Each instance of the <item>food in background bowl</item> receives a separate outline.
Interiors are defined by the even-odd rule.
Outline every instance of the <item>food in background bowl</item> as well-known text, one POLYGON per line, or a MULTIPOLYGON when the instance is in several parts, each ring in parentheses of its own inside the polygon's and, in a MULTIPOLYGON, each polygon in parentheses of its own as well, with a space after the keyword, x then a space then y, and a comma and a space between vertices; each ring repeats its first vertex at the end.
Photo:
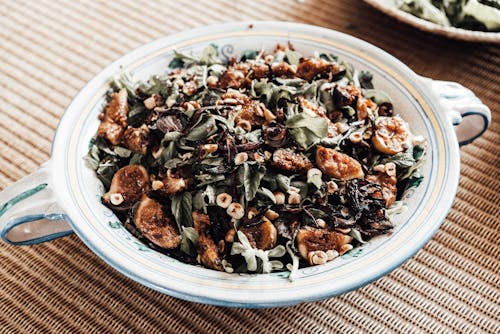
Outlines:
POLYGON ((359 71, 330 54, 317 54, 306 58, 291 46, 278 45, 273 52, 247 50, 237 59, 233 57, 223 61, 216 46, 210 45, 199 55, 176 53, 167 74, 136 83, 125 76, 113 81, 97 132, 86 159, 107 189, 101 201, 112 210, 129 231, 152 248, 182 261, 221 271, 266 273, 288 269, 292 279, 297 268, 322 264, 333 260, 375 236, 390 233, 393 226, 389 218, 402 207, 400 200, 405 191, 420 184, 422 177, 417 171, 425 152, 423 138, 412 134, 408 123, 394 112, 389 95, 373 88, 371 73, 359 71))

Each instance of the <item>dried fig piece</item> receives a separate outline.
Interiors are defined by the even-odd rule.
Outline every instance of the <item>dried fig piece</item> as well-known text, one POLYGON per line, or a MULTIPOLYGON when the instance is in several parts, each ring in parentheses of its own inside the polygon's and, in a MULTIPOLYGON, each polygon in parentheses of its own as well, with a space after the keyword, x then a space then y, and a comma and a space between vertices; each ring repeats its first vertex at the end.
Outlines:
POLYGON ((120 169, 114 174, 109 191, 103 195, 102 200, 104 204, 105 204, 114 210, 125 210, 129 209, 137 202, 141 199, 142 195, 149 191, 149 176, 147 171, 142 165, 128 165, 120 169))
POLYGON ((181 236, 173 217, 165 213, 164 209, 160 203, 144 195, 141 200, 134 214, 134 223, 141 233, 149 240, 157 246, 167 249, 177 248, 181 242, 181 236))

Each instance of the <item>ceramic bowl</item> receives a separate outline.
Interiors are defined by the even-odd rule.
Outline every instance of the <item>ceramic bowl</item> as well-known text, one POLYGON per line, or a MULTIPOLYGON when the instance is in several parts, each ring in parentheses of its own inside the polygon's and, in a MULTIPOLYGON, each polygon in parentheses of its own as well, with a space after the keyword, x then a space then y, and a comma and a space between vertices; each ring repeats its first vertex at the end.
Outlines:
POLYGON ((441 25, 422 19, 395 7, 396 0, 364 0, 366 3, 401 22, 408 24, 420 30, 459 40, 471 42, 485 42, 500 43, 500 32, 490 32, 470 30, 451 26, 448 27, 441 25))
POLYGON ((51 159, 36 172, 5 189, 0 195, 0 227, 3 240, 14 245, 28 245, 46 241, 75 232, 88 247, 110 265, 125 275, 147 286, 172 296, 203 303, 228 306, 255 307, 282 306, 327 298, 358 288, 388 273, 410 257, 428 241, 441 224, 452 204, 459 178, 459 143, 468 143, 485 131, 490 119, 490 111, 469 90, 455 83, 435 81, 419 76, 402 63, 387 53, 363 41, 335 31, 301 24, 272 22, 244 22, 204 27, 159 39, 133 51, 111 64, 89 82, 77 95, 60 121, 53 143, 51 159), (367 70, 374 74, 374 86, 387 92, 394 101, 395 111, 408 120, 414 133, 422 135, 428 139, 429 152, 422 172, 425 177, 421 186, 405 195, 408 209, 395 218, 395 228, 392 235, 377 237, 362 246, 327 264, 301 269, 295 280, 290 281, 286 272, 254 275, 223 273, 183 263, 150 249, 124 229, 113 212, 101 204, 100 198, 104 189, 92 170, 87 168, 83 159, 99 123, 97 116, 103 108, 110 79, 124 71, 132 73, 135 79, 147 79, 150 75, 165 73, 174 50, 200 52, 210 42, 218 45, 224 57, 237 56, 247 49, 273 49, 278 42, 285 43, 289 41, 304 55, 311 55, 316 51, 331 53, 352 64, 359 70, 367 70))

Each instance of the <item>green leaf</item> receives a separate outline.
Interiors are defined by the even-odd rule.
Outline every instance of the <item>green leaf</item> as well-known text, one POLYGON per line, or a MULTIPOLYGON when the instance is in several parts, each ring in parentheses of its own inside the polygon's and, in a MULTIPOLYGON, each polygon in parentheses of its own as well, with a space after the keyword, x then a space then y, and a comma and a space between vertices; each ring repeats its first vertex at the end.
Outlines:
POLYGON ((181 227, 192 227, 192 197, 191 193, 187 191, 179 195, 171 196, 171 210, 174 216, 178 226, 179 230, 181 230, 181 227))
POLYGON ((415 161, 413 157, 413 154, 409 152, 400 152, 402 153, 397 153, 397 154, 383 160, 381 164, 385 164, 389 162, 393 162, 397 167, 402 168, 409 168, 415 165, 415 161))
POLYGON ((424 178, 423 176, 414 176, 410 178, 409 177, 408 182, 406 188, 408 189, 412 188, 417 187, 420 185, 424 178))
POLYGON ((129 161, 129 165, 140 165, 143 157, 143 155, 139 153, 134 153, 129 161))
POLYGON ((121 223, 117 221, 109 221, 108 224, 111 228, 116 229, 118 229, 122 227, 121 223))
POLYGON ((291 178, 288 177, 281 174, 277 174, 276 176, 276 180, 278 185, 284 192, 288 192, 290 188, 291 178))
POLYGON ((256 165, 252 166, 248 163, 244 163, 242 167, 239 169, 243 171, 242 180, 242 184, 244 185, 245 195, 246 200, 249 201, 253 200, 259 188, 261 180, 264 176, 266 171, 265 167, 256 165))
POLYGON ((131 150, 119 146, 115 146, 114 149, 115 154, 122 158, 127 158, 131 156, 132 152, 131 150))
POLYGON ((366 242, 362 239, 361 233, 356 229, 352 228, 351 228, 349 235, 353 237, 354 239, 363 244, 366 242))
POLYGON ((420 160, 424 153, 424 148, 418 145, 413 147, 413 159, 416 161, 420 160))
POLYGON ((302 59, 302 55, 298 52, 287 49, 285 52, 286 57, 287 61, 290 65, 295 65, 296 67, 299 63, 301 57, 302 59))
POLYGON ((189 133, 186 137, 187 140, 192 141, 197 141, 205 139, 216 132, 217 128, 215 119, 213 116, 203 115, 194 127, 189 133))
POLYGON ((182 235, 180 250, 189 255, 195 255, 196 253, 196 247, 198 243, 199 237, 199 236, 196 230, 192 227, 186 227, 182 226, 181 237, 182 235))
POLYGON ((315 189, 320 189, 323 183, 321 175, 313 175, 309 176, 309 174, 307 178, 307 183, 310 184, 314 185, 317 188, 315 189))
POLYGON ((288 119, 285 124, 294 138, 295 142, 304 148, 307 148, 316 142, 320 140, 326 136, 328 131, 328 124, 326 120, 320 117, 316 116, 312 116, 305 112, 300 113, 295 115, 288 119))
POLYGON ((197 210, 200 210, 206 213, 206 203, 204 197, 205 197, 203 191, 199 191, 197 192, 196 192, 193 198, 193 208, 197 210))
POLYGON ((262 187, 256 192, 260 195, 268 198, 274 203, 272 204, 276 204, 276 199, 273 193, 273 192, 268 189, 264 187, 262 187))
POLYGON ((168 132, 164 134, 164 136, 162 140, 162 144, 164 144, 168 142, 175 141, 176 141, 181 137, 181 133, 177 131, 171 131, 173 132, 168 132))
POLYGON ((181 58, 175 57, 174 57, 168 65, 169 68, 175 69, 184 67, 185 63, 181 58))
POLYGON ((242 52, 241 57, 241 61, 249 60, 251 59, 255 59, 257 56, 258 55, 257 51, 253 50, 246 50, 242 52))
POLYGON ((221 60, 217 58, 218 56, 218 51, 216 45, 212 44, 210 44, 204 49, 200 58, 198 62, 201 65, 208 65, 217 64, 221 63, 221 60))
POLYGON ((366 89, 364 92, 364 96, 369 99, 370 99, 376 103, 376 104, 381 105, 387 103, 392 104, 392 101, 388 94, 383 91, 374 89, 366 89))

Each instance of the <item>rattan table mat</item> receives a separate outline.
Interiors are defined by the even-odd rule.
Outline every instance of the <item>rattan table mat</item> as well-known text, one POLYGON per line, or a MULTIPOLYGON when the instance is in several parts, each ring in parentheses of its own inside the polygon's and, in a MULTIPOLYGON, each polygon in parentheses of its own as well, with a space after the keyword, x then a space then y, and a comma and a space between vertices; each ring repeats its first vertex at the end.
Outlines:
POLYGON ((500 164, 498 148, 500 141, 499 103, 500 47, 491 45, 462 43, 420 32, 392 20, 359 1, 343 0, 267 1, 263 0, 149 1, 12 1, 0 0, 0 190, 28 174, 49 158, 51 141, 60 116, 81 87, 111 61, 144 43, 175 32, 216 22, 248 20, 283 20, 303 22, 340 30, 369 41, 393 54, 419 73, 437 79, 457 81, 471 88, 493 111, 493 125, 482 137, 461 150, 461 182, 453 208, 434 238, 410 260, 390 274, 363 288, 336 298, 287 308, 253 310, 221 308, 182 301, 156 292, 125 277, 107 265, 95 255, 74 235, 45 244, 28 247, 15 247, 0 243, 0 333, 206 333, 325 333, 402 332, 465 333, 500 332, 499 254, 500 164))

